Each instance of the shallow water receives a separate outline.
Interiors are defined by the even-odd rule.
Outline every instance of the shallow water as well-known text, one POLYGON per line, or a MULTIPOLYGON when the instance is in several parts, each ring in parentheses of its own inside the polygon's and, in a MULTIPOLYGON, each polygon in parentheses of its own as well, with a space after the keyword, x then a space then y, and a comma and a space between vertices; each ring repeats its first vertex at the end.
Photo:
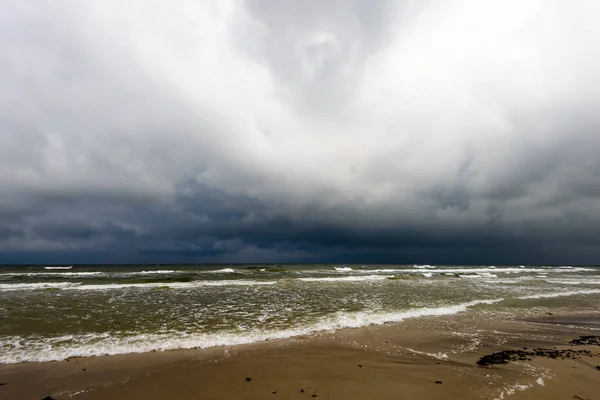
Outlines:
POLYGON ((429 315, 446 315, 475 309, 525 314, 540 307, 574 310, 595 310, 600 298, 600 267, 488 266, 338 265, 212 265, 141 266, 74 266, 48 267, 38 266, 0 267, 0 363, 57 360, 72 357, 239 344, 306 334, 319 331, 378 324, 429 315))

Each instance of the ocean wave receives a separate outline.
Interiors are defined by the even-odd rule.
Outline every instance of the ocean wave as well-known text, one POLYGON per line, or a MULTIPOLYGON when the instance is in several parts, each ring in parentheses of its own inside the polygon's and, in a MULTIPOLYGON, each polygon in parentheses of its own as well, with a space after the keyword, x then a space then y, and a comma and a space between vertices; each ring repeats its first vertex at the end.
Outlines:
POLYGON ((0 284, 0 292, 11 291, 23 291, 32 290, 55 289, 66 289, 74 287, 80 285, 80 283, 63 282, 59 283, 47 283, 22 283, 0 284))
POLYGON ((498 275, 487 272, 478 272, 478 273, 462 275, 459 275, 460 278, 496 278, 499 276, 498 275))
POLYGON ((340 272, 348 272, 353 271, 353 269, 349 267, 334 267, 334 270, 340 272))
POLYGON ((364 275, 362 276, 355 276, 333 277, 314 277, 298 278, 297 280, 305 282, 354 282, 377 281, 386 280, 390 276, 378 275, 364 275))
MULTIPOLYGON (((536 268, 504 267, 496 267, 492 269, 495 274, 504 273, 508 274, 513 273, 570 273, 595 271, 595 269, 582 267, 565 269, 566 268, 556 268, 552 267, 536 268)), ((490 268, 439 268, 433 267, 435 268, 428 268, 428 272, 435 273, 450 273, 463 274, 486 273, 490 273, 490 268)), ((385 268, 383 269, 360 270, 356 272, 369 273, 420 273, 419 269, 407 268, 385 268)))
POLYGON ((23 276, 30 277, 48 278, 57 277, 68 278, 91 277, 97 276, 118 277, 146 276, 148 275, 177 274, 186 273, 186 271, 168 270, 150 270, 146 271, 133 271, 129 272, 123 271, 91 271, 69 272, 17 272, 1 273, 0 276, 23 277, 23 276))
MULTIPOLYGON (((88 272, 58 272, 46 274, 43 274, 43 276, 48 277, 53 277, 57 276, 64 277, 78 277, 95 276, 104 275, 104 272, 98 271, 92 271, 88 272)), ((33 274, 33 276, 39 276, 42 274, 33 274)))
POLYGON ((0 276, 21 277, 19 276, 36 277, 44 278, 53 277, 63 277, 67 278, 74 277, 81 277, 102 275, 105 273, 98 271, 96 272, 17 272, 1 273, 0 276))
POLYGON ((79 290, 108 290, 134 288, 159 288, 180 289, 200 287, 225 286, 259 286, 272 285, 278 282, 274 281, 263 281, 241 280, 223 280, 221 281, 203 281, 181 282, 166 283, 162 282, 152 283, 137 283, 113 284, 80 285, 71 289, 79 290))
POLYGON ((71 266, 46 266, 48 267, 43 267, 44 269, 49 270, 68 270, 74 268, 71 266))
POLYGON ((218 281, 203 281, 181 282, 130 283, 94 284, 88 284, 65 282, 54 283, 50 282, 44 283, 32 283, 0 284, 0 292, 5 291, 21 291, 45 289, 76 290, 84 291, 91 290, 111 290, 133 288, 158 288, 181 289, 199 287, 224 286, 259 286, 272 285, 277 283, 277 281, 230 280, 222 280, 218 281))
POLYGON ((223 269, 207 271, 205 271, 203 272, 210 273, 234 273, 235 271, 234 269, 230 268, 223 268, 223 269))
POLYGON ((586 294, 596 294, 600 293, 600 289, 586 289, 587 290, 557 292, 536 294, 518 297, 518 299, 524 300, 525 299, 534 299, 551 298, 569 296, 579 295, 586 294))
POLYGON ((582 280, 577 280, 555 279, 547 279, 546 282, 555 284, 576 285, 600 285, 600 280, 596 280, 588 279, 584 281, 582 280))
POLYGON ((147 270, 149 271, 129 272, 126 274, 135 275, 144 275, 163 274, 169 274, 184 273, 187 271, 167 270, 147 270))
POLYGON ((493 304, 504 299, 491 299, 489 300, 479 300, 433 308, 422 308, 392 312, 361 311, 357 312, 338 312, 321 318, 313 323, 287 329, 267 331, 252 331, 241 333, 197 333, 175 332, 163 334, 140 334, 127 337, 116 337, 109 334, 90 334, 61 336, 49 338, 10 336, 0 337, 0 364, 7 364, 23 362, 42 362, 62 360, 71 357, 85 357, 182 349, 203 348, 238 345, 285 338, 345 328, 354 328, 400 321, 411 318, 454 314, 467 311, 471 307, 483 304, 493 304))

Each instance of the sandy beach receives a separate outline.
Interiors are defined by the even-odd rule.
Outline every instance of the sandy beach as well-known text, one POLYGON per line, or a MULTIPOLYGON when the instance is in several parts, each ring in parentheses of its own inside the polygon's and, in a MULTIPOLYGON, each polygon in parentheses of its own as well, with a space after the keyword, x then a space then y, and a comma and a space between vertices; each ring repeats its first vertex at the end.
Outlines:
POLYGON ((42 399, 48 396, 55 399, 263 399, 267 398, 386 399, 444 398, 449 399, 597 399, 600 392, 600 347, 596 345, 575 345, 568 342, 583 335, 596 335, 600 326, 600 315, 545 315, 527 320, 505 320, 501 314, 492 319, 475 312, 450 316, 415 318, 400 323, 323 333, 310 336, 241 346, 71 359, 58 362, 13 364, 0 366, 0 399, 42 399), (505 364, 483 367, 476 364, 482 356, 500 351, 538 348, 577 351, 588 350, 591 354, 571 358, 535 356, 505 364))

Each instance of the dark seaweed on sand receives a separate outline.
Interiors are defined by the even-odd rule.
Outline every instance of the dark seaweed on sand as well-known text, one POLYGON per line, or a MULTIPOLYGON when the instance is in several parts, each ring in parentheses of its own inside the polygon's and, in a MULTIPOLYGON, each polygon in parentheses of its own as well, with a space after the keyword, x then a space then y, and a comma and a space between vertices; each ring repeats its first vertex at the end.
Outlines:
POLYGON ((575 339, 568 343, 571 343, 569 344, 582 345, 600 345, 600 336, 595 336, 589 335, 587 336, 580 336, 580 338, 575 339))
POLYGON ((545 357, 555 359, 566 359, 564 358, 576 359, 582 356, 588 356, 590 357, 594 355, 590 350, 576 350, 568 349, 564 350, 537 348, 532 351, 516 350, 506 350, 481 357, 477 362, 478 365, 485 366, 501 364, 505 364, 514 361, 530 361, 532 357, 545 357))

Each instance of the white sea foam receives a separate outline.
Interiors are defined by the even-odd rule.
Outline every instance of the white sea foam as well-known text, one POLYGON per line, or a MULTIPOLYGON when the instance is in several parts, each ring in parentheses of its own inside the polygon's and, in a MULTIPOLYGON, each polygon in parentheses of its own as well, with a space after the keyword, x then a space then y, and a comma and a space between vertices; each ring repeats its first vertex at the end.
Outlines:
MULTIPOLYGON (((593 268, 572 268, 568 269, 551 267, 537 268, 504 267, 493 268, 495 274, 504 273, 508 274, 513 273, 558 273, 570 273, 595 271, 593 268)), ((428 268, 428 272, 439 273, 452 273, 463 274, 486 273, 490 273, 490 268, 439 268, 434 267, 428 268)), ((369 273, 417 273, 420 268, 414 267, 416 268, 395 268, 364 270, 359 270, 356 272, 369 273)))
POLYGON ((58 283, 20 283, 0 284, 0 292, 11 291, 39 290, 42 289, 67 289, 75 287, 81 284, 78 283, 63 282, 58 283))
POLYGON ((234 269, 230 268, 225 268, 217 270, 206 271, 206 273, 234 273, 235 271, 234 269))
POLYGON ((508 396, 512 395, 516 393, 516 391, 524 391, 534 386, 532 385, 514 384, 516 385, 508 386, 504 386, 500 393, 499 397, 493 400, 503 400, 505 397, 505 395, 508 396))
POLYGON ((0 284, 0 292, 5 291, 14 291, 19 290, 23 291, 55 288, 63 290, 77 290, 81 291, 104 290, 111 290, 133 288, 146 289, 167 287, 173 289, 180 289, 200 287, 223 286, 259 286, 272 285, 278 283, 274 281, 235 280, 234 280, 222 280, 218 281, 169 282, 165 283, 161 282, 149 283, 111 284, 102 284, 84 285, 80 283, 61 282, 57 283, 20 283, 0 284))
POLYGON ((48 267, 43 267, 44 269, 49 270, 68 270, 74 268, 71 266, 46 266, 48 267))
POLYGON ((334 270, 340 272, 348 272, 353 271, 353 269, 349 267, 334 267, 334 270))
POLYGON ((204 281, 182 282, 165 283, 161 282, 149 283, 114 284, 82 285, 70 288, 68 289, 85 290, 109 290, 131 288, 147 288, 168 287, 174 289, 194 288, 199 287, 224 286, 257 286, 272 285, 278 282, 274 281, 264 281, 242 280, 222 280, 220 281, 204 281))
POLYGON ((427 278, 429 278, 433 277, 433 274, 429 272, 425 273, 421 273, 421 275, 427 278))
MULTIPOLYGON (((89 271, 87 272, 60 272, 48 274, 44 274, 44 276, 51 276, 53 277, 57 276, 66 277, 79 277, 94 276, 103 275, 104 273, 105 272, 97 271, 89 271)), ((34 275, 38 275, 40 274, 36 274, 34 275)))
POLYGON ((414 268, 421 269, 433 269, 437 268, 435 266, 427 265, 414 265, 414 268))
POLYGON ((308 282, 354 282, 377 281, 386 280, 390 276, 380 275, 364 275, 362 276, 355 276, 333 277, 316 277, 298 278, 299 281, 308 282))
POLYGON ((434 308, 422 308, 392 312, 363 311, 359 312, 338 312, 321 318, 313 323, 288 329, 268 331, 249 331, 241 333, 196 333, 176 332, 161 334, 140 334, 127 337, 116 337, 109 334, 95 334, 71 335, 49 338, 10 336, 0 337, 0 364, 24 362, 40 362, 62 360, 71 357, 83 357, 156 351, 238 345, 268 340, 287 338, 324 331, 331 331, 343 328, 356 328, 370 325, 401 321, 405 319, 426 316, 438 316, 459 313, 479 304, 492 304, 503 299, 493 299, 491 300, 480 300, 434 308))
POLYGON ((459 275, 460 278, 496 278, 499 277, 495 274, 494 274, 487 272, 478 272, 478 273, 463 275, 459 275))
POLYGON ((130 272, 129 275, 145 275, 164 274, 169 274, 184 273, 187 271, 167 270, 150 270, 148 271, 130 272))
POLYGON ((444 353, 439 352, 437 353, 431 353, 419 351, 409 348, 405 349, 414 354, 423 355, 434 358, 439 360, 443 360, 448 359, 448 355, 444 353))
POLYGON ((21 276, 36 277, 42 277, 40 278, 49 277, 66 277, 64 278, 78 277, 95 276, 105 274, 99 271, 93 272, 88 272, 14 272, 4 273, 0 274, 0 276, 6 276, 17 277, 21 276))
POLYGON ((586 289, 588 290, 570 291, 558 292, 548 293, 544 293, 532 295, 518 297, 518 299, 534 299, 551 298, 569 296, 579 295, 586 294, 596 294, 600 293, 600 289, 586 289))
POLYGON ((569 280, 563 279, 549 279, 545 282, 552 283, 571 285, 600 285, 600 280, 598 280, 586 279, 585 281, 573 279, 569 280))
POLYGON ((136 276, 157 275, 166 274, 175 274, 186 273, 186 271, 170 270, 150 270, 146 271, 133 271, 129 272, 119 271, 90 271, 68 272, 9 272, 0 274, 0 276, 8 276, 17 277, 22 276, 46 278, 47 277, 56 277, 73 278, 93 276, 104 276, 117 277, 121 276, 125 277, 136 276))

